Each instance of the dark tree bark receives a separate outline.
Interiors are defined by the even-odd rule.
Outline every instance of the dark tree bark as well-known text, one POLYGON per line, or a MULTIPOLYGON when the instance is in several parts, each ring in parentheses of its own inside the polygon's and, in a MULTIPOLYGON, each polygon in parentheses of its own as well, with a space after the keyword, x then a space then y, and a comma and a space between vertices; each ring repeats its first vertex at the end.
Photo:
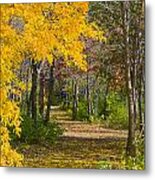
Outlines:
POLYGON ((72 82, 72 86, 73 98, 72 114, 72 119, 75 120, 76 120, 77 116, 77 110, 78 104, 77 91, 77 87, 78 89, 77 84, 77 80, 73 80, 72 82))
POLYGON ((54 60, 53 63, 50 67, 50 75, 48 85, 48 91, 47 106, 46 115, 45 119, 45 123, 49 122, 50 118, 50 110, 52 103, 52 96, 54 89, 54 60))
POLYGON ((32 60, 32 83, 31 96, 31 100, 30 98, 32 107, 31 110, 32 118, 34 121, 36 127, 37 121, 37 62, 36 64, 34 60, 32 60))
POLYGON ((91 101, 90 94, 89 81, 89 73, 87 70, 87 80, 86 78, 87 82, 87 110, 88 120, 91 114, 91 101))
POLYGON ((32 116, 31 111, 32 113, 32 87, 31 89, 29 98, 27 102, 27 114, 30 118, 32 116))
POLYGON ((42 117, 43 120, 44 116, 44 92, 45 86, 44 88, 45 85, 44 84, 45 78, 44 80, 44 75, 42 71, 42 69, 40 73, 39 85, 40 89, 39 87, 39 112, 42 117))
POLYGON ((104 120, 107 120, 107 98, 109 90, 109 82, 106 86, 106 87, 104 95, 103 106, 103 110, 104 120))
POLYGON ((29 76, 29 67, 27 68, 26 77, 26 103, 27 113, 28 115, 29 109, 29 94, 28 90, 29 76))
POLYGON ((134 74, 131 60, 130 44, 130 2, 128 1, 124 2, 123 1, 122 7, 123 17, 122 15, 124 25, 123 23, 124 30, 123 28, 124 34, 124 56, 126 60, 126 65, 125 63, 126 69, 126 83, 128 102, 128 124, 128 137, 127 141, 126 154, 129 156, 136 156, 135 136, 136 121, 135 106, 135 89, 134 74))
POLYGON ((131 156, 135 156, 136 155, 135 138, 136 121, 135 108, 135 103, 133 98, 132 85, 131 79, 130 66, 128 65, 126 69, 127 73, 127 84, 128 100, 128 115, 129 119, 128 134, 127 149, 126 147, 127 153, 127 155, 131 156))
MULTIPOLYGON (((143 30, 142 30, 144 26, 144 16, 140 16, 139 18, 138 35, 137 34, 138 40, 138 46, 139 52, 138 50, 138 55, 139 63, 138 61, 139 66, 138 83, 138 102, 139 118, 139 128, 141 135, 145 136, 144 135, 144 127, 145 121, 144 123, 145 112, 143 112, 142 104, 145 103, 145 96, 144 92, 145 88, 145 65, 144 48, 145 48, 144 43, 144 35, 145 37, 143 30)), ((144 14, 144 1, 142 1, 142 3, 140 5, 140 13, 143 14, 144 14)))
POLYGON ((139 117, 139 121, 138 125, 140 133, 142 134, 140 135, 144 135, 144 115, 145 117, 144 113, 145 113, 143 110, 142 106, 145 102, 144 103, 145 97, 144 93, 145 87, 145 83, 143 78, 144 76, 144 63, 143 65, 144 61, 144 56, 142 55, 143 53, 141 49, 142 49, 141 45, 142 46, 140 42, 139 62, 138 77, 137 80, 138 78, 138 86, 137 84, 138 88, 137 86, 138 92, 138 109, 139 117))
POLYGON ((138 103, 139 117, 139 129, 141 133, 143 130, 143 119, 142 104, 142 81, 140 77, 139 81, 138 96, 138 103))

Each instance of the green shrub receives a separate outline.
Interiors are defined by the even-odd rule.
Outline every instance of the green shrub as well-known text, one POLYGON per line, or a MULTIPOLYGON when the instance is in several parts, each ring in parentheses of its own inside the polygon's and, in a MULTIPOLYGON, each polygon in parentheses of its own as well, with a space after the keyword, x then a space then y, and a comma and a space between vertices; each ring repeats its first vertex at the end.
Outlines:
POLYGON ((83 120, 87 120, 88 119, 87 108, 87 103, 83 101, 81 102, 80 103, 79 101, 78 106, 77 119, 83 121, 83 120))
POLYGON ((36 127, 33 120, 25 115, 23 115, 23 119, 21 125, 21 129, 22 129, 20 138, 19 140, 23 142, 30 143, 34 143, 41 142, 45 140, 50 142, 53 143, 59 135, 61 135, 63 131, 60 128, 55 122, 52 123, 50 122, 45 125, 42 119, 39 118, 37 122, 36 127))
POLYGON ((111 170, 112 169, 112 165, 110 164, 111 163, 106 160, 102 161, 101 160, 98 164, 98 167, 96 168, 106 170, 111 170))
POLYGON ((109 116, 107 118, 107 122, 105 122, 109 125, 107 126, 113 127, 119 129, 127 129, 128 125, 127 116, 128 118, 128 113, 126 103, 124 99, 122 99, 120 95, 116 93, 112 93, 108 96, 107 100, 107 104, 108 106, 107 110, 109 111, 109 116))
POLYGON ((136 157, 127 156, 125 150, 123 153, 121 158, 117 164, 117 166, 115 165, 113 161, 107 160, 99 161, 97 167, 97 168, 102 169, 111 169, 115 168, 113 169, 130 170, 143 170, 145 169, 145 165, 144 148, 144 139, 138 138, 137 137, 135 144, 136 142, 136 157))
POLYGON ((144 170, 145 169, 144 162, 144 155, 140 154, 135 157, 136 158, 130 157, 126 158, 125 165, 125 169, 130 170, 144 170))
POLYGON ((144 139, 137 139, 135 143, 136 143, 136 157, 126 156, 125 152, 124 155, 122 157, 120 169, 135 170, 144 170, 145 168, 145 158, 144 153, 145 155, 144 150, 144 139))
POLYGON ((101 123, 102 119, 100 117, 93 115, 90 116, 88 121, 91 123, 96 124, 101 123))

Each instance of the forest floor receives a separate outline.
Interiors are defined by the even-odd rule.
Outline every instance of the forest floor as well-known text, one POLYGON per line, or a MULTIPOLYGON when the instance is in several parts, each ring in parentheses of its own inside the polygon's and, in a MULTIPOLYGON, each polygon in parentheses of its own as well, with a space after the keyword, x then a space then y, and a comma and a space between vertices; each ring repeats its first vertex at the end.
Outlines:
POLYGON ((64 128, 64 132, 53 145, 46 142, 41 142, 38 144, 29 145, 25 145, 21 152, 25 155, 24 167, 30 167, 63 168, 92 168, 97 169, 101 167, 101 164, 104 165, 104 163, 110 162, 111 167, 114 169, 119 169, 122 153, 125 148, 127 135, 127 131, 123 130, 116 130, 112 129, 104 128, 104 126, 100 124, 92 124, 80 121, 72 121, 70 116, 68 115, 66 111, 62 110, 58 107, 52 108, 52 115, 56 120, 60 127, 64 128))

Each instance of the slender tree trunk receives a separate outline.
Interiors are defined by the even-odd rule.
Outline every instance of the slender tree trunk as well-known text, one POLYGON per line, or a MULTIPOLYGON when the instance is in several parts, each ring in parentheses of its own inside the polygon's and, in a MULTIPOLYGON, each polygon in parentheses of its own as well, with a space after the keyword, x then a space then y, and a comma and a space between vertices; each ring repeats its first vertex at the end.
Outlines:
POLYGON ((107 118, 107 98, 109 90, 109 80, 108 80, 105 91, 104 95, 103 106, 103 110, 104 120, 108 119, 107 118))
POLYGON ((32 109, 32 87, 30 93, 30 94, 27 104, 27 115, 30 117, 32 117, 32 113, 31 115, 32 109))
POLYGON ((30 90, 30 96, 29 93, 29 88, 28 90, 29 86, 28 88, 29 82, 29 76, 32 75, 31 69, 32 70, 30 67, 30 64, 27 68, 26 77, 26 111, 28 116, 30 117, 31 112, 30 108, 31 110, 31 102, 30 104, 31 100, 30 97, 32 97, 31 92, 30 90))
POLYGON ((27 68, 26 77, 26 107, 28 113, 29 101, 29 95, 28 90, 29 76, 29 67, 27 68))
POLYGON ((137 155, 134 153, 136 153, 135 142, 135 131, 136 127, 135 118, 136 117, 135 112, 135 108, 134 103, 135 105, 133 98, 132 86, 131 79, 130 67, 128 64, 127 71, 127 87, 128 91, 127 89, 128 95, 128 112, 129 120, 128 133, 127 150, 127 155, 133 156, 137 155))
POLYGON ((141 133, 143 129, 143 120, 142 107, 142 91, 141 87, 142 89, 141 77, 139 80, 138 96, 138 103, 139 117, 139 129, 141 133))
POLYGON ((145 100, 144 93, 144 87, 145 85, 143 77, 144 76, 143 73, 144 73, 143 66, 144 66, 143 64, 144 60, 141 54, 143 54, 141 50, 140 52, 139 59, 140 59, 139 66, 140 66, 139 68, 138 83, 138 104, 139 120, 139 130, 142 136, 143 134, 144 136, 144 120, 145 114, 144 116, 145 111, 144 113, 142 106, 145 102, 143 101, 145 100))
POLYGON ((44 75, 42 71, 40 74, 39 87, 40 87, 39 90, 39 112, 42 117, 43 120, 44 116, 44 75))
POLYGON ((88 120, 91 114, 91 103, 90 94, 89 81, 89 73, 87 70, 87 110, 88 120))
POLYGON ((31 94, 32 92, 31 96, 32 94, 31 98, 32 108, 31 107, 32 118, 34 121, 36 127, 37 123, 37 63, 34 62, 34 60, 32 60, 32 85, 31 94))
MULTIPOLYGON (((139 78, 138 95, 138 99, 139 115, 139 128, 141 135, 144 135, 144 126, 145 122, 143 121, 145 121, 144 116, 145 118, 145 110, 143 113, 142 104, 145 103, 145 97, 144 93, 145 87, 145 65, 144 52, 145 54, 144 50, 145 46, 144 48, 144 36, 146 36, 142 33, 145 33, 142 31, 144 24, 144 16, 143 19, 140 15, 139 22, 138 36, 139 40, 138 38, 139 46, 139 55, 138 53, 139 61, 139 76, 138 80, 139 78)), ((141 14, 144 14, 144 5, 145 7, 144 3, 145 3, 143 0, 140 9, 141 7, 141 14)))
MULTIPOLYGON (((26 98, 28 98, 27 101, 27 113, 28 117, 32 117, 32 112, 31 114, 32 110, 32 88, 31 86, 30 95, 26 98)), ((29 68, 29 73, 31 76, 31 83, 32 81, 33 72, 32 67, 32 62, 31 60, 30 70, 29 68)))
MULTIPOLYGON (((144 67, 142 67, 143 71, 142 69, 142 76, 143 78, 142 78, 141 93, 141 99, 142 101, 141 106, 143 104, 145 107, 145 76, 144 78, 145 75, 145 71, 144 67)), ((142 121, 140 129, 143 136, 145 135, 145 110, 143 110, 142 113, 142 121)))
POLYGON ((131 61, 130 46, 130 8, 130 2, 128 1, 124 2, 123 3, 123 8, 122 10, 124 14, 123 15, 123 19, 124 25, 123 23, 124 31, 124 39, 125 51, 124 55, 126 59, 126 82, 127 88, 128 106, 128 116, 129 120, 128 131, 128 137, 126 150, 126 154, 130 156, 136 156, 135 136, 135 124, 136 126, 135 119, 136 118, 135 111, 135 89, 133 89, 133 85, 134 85, 132 77, 132 71, 133 69, 131 61))
POLYGON ((50 110, 52 103, 52 97, 54 89, 54 60, 53 63, 50 67, 50 75, 48 85, 48 92, 47 105, 46 116, 45 121, 46 123, 49 122, 50 118, 50 110))
POLYGON ((73 80, 72 83, 73 98, 73 104, 72 115, 72 119, 75 120, 76 120, 77 116, 77 108, 78 104, 77 91, 77 80, 73 80))

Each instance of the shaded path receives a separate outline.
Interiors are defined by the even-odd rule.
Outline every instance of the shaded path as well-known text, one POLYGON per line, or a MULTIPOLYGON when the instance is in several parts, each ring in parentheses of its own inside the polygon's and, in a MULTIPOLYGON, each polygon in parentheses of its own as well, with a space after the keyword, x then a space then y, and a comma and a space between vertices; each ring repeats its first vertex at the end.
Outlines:
POLYGON ((127 131, 125 130, 116 130, 112 129, 104 128, 104 126, 100 124, 92 124, 80 121, 72 121, 70 116, 68 115, 66 111, 60 110, 59 111, 59 107, 55 108, 54 108, 52 112, 52 116, 54 116, 57 121, 58 124, 65 129, 65 131, 63 135, 63 137, 72 137, 79 138, 98 139, 110 139, 115 140, 126 139, 127 135, 127 131))
POLYGON ((59 125, 65 130, 63 134, 53 146, 47 143, 42 143, 38 145, 33 145, 27 148, 24 153, 26 158, 25 159, 25 166, 38 167, 57 167, 61 168, 65 167, 72 168, 99 168, 99 161, 111 161, 112 167, 118 169, 119 163, 123 149, 125 148, 125 142, 127 135, 127 131, 108 129, 104 128, 103 125, 97 124, 92 124, 86 123, 79 121, 72 121, 70 116, 64 111, 59 109, 59 107, 54 107, 52 110, 52 116, 54 116, 59 125))

